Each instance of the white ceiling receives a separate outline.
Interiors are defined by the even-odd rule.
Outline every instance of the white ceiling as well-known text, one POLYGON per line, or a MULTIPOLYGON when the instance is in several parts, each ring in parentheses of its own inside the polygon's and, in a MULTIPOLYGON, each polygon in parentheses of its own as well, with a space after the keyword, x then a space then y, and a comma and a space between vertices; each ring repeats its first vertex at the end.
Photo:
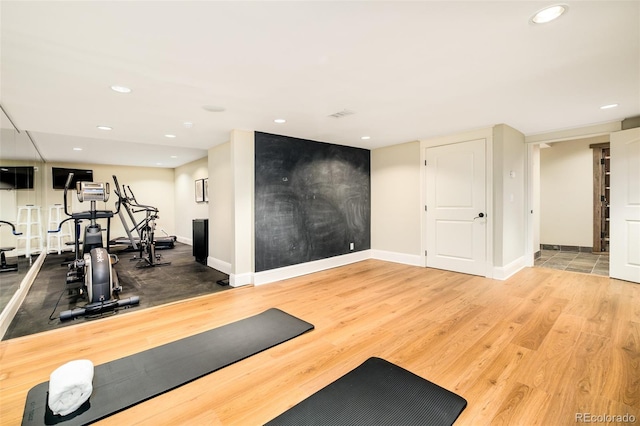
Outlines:
POLYGON ((387 1, 288 1, 284 2, 144 1, 5 1, 0 2, 1 34, 0 102, 18 128, 29 131, 46 161, 173 167, 205 156, 208 148, 228 141, 230 129, 249 129, 369 149, 505 123, 528 135, 613 121, 640 114, 640 1, 567 1, 569 12, 553 23, 535 26, 527 22, 533 13, 552 2, 504 1, 387 1), (131 87, 133 92, 124 96, 109 89, 115 84, 131 87), (356 113, 336 120, 329 115, 347 109, 356 113), (206 105, 224 107, 224 113, 203 110, 206 105), (617 102, 619 107, 601 111, 600 106, 617 102), (97 130, 97 125, 111 125, 112 131, 97 130), (286 124, 274 124, 274 118, 286 118, 286 124), (184 120, 194 123, 190 130, 183 126, 184 120), (163 136, 168 133, 178 136, 172 140, 163 136))

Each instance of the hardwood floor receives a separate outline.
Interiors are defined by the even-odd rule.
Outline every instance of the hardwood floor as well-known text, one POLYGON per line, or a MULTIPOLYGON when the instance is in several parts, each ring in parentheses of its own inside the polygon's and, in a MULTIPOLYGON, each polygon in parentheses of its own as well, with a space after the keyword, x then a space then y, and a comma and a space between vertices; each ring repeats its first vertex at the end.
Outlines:
MULTIPOLYGON (((313 331, 246 359, 179 388, 103 420, 104 425, 145 424, 261 425, 373 356, 384 358, 464 397, 468 403, 455 425, 573 425, 579 415, 633 416, 640 423, 640 285, 593 275, 529 267, 504 282, 450 272, 371 260, 263 286, 245 287, 83 324, 0 342, 0 423, 9 425, 20 424, 28 389, 47 379, 53 369, 72 359, 88 358, 96 365, 204 331, 276 307, 316 325, 313 331)), ((622 424, 614 421, 597 424, 622 424)))

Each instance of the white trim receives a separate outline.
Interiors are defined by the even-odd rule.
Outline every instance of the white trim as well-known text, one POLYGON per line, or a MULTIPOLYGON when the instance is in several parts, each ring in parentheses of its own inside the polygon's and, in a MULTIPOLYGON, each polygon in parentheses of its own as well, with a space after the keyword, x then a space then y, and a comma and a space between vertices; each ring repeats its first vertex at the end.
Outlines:
POLYGON ((371 249, 371 258, 386 261, 410 265, 415 266, 420 266, 424 267, 424 256, 407 254, 403 253, 394 252, 379 250, 371 249))
POLYGON ((46 256, 46 251, 43 251, 32 265, 22 281, 19 287, 0 314, 0 338, 4 337, 7 330, 14 317, 25 298, 37 275, 40 270, 46 256))
POLYGON ((252 284, 254 274, 250 273, 245 273, 241 274, 229 274, 229 285, 232 287, 239 287, 252 284))
POLYGON ((525 177, 525 221, 525 266, 533 266, 535 261, 535 252, 540 249, 534 248, 534 242, 535 238, 534 231, 534 222, 536 215, 540 215, 538 211, 534 211, 535 204, 534 183, 534 170, 533 166, 534 158, 534 144, 526 144, 525 177))
POLYGON ((176 241, 182 243, 193 246, 192 238, 183 237, 179 236, 176 236, 176 241))
POLYGON ((254 276, 254 285, 260 285, 296 277, 308 274, 365 260, 372 258, 370 249, 357 252, 318 260, 274 269, 255 273, 254 276))
POLYGON ((228 262, 223 261, 219 259, 209 256, 207 258, 207 266, 229 275, 232 271, 231 264, 228 262))
POLYGON ((583 127, 574 128, 525 136, 525 143, 529 144, 536 143, 547 143, 565 141, 609 134, 618 131, 622 129, 622 121, 615 121, 583 127))
POLYGON ((486 273, 485 278, 495 278, 494 269, 494 230, 495 226, 494 219, 495 215, 494 204, 494 181, 493 177, 494 161, 493 136, 494 127, 492 127, 489 135, 486 140, 486 156, 485 160, 486 164, 486 171, 485 175, 486 183, 486 190, 485 194, 486 198, 486 203, 487 217, 492 218, 486 222, 487 231, 486 240, 486 265, 485 269, 486 273))
POLYGON ((430 148, 440 146, 480 139, 492 139, 493 135, 493 126, 487 128, 479 129, 460 133, 429 139, 420 140, 421 150, 422 152, 426 148, 430 148))
POLYGON ((427 203, 426 184, 426 150, 429 144, 425 141, 420 141, 420 192, 419 196, 420 200, 420 218, 421 216, 420 225, 420 251, 423 255, 419 266, 426 267, 427 261, 426 251, 427 247, 426 233, 427 225, 427 217, 425 207, 427 203))
POLYGON ((493 279, 500 280, 505 280, 509 278, 521 270, 526 267, 526 255, 524 255, 505 266, 501 267, 493 267, 493 279))

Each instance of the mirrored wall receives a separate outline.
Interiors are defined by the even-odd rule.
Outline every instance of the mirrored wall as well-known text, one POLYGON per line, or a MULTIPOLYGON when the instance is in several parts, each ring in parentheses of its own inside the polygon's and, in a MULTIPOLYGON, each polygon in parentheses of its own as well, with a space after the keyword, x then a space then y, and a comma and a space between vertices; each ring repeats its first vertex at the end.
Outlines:
POLYGON ((18 289, 34 261, 44 249, 46 242, 46 214, 43 210, 44 162, 28 134, 24 131, 16 129, 4 110, 0 108, 0 221, 0 251, 2 251, 2 265, 0 269, 0 312, 4 309, 18 289), (13 226, 19 235, 14 235, 13 226))

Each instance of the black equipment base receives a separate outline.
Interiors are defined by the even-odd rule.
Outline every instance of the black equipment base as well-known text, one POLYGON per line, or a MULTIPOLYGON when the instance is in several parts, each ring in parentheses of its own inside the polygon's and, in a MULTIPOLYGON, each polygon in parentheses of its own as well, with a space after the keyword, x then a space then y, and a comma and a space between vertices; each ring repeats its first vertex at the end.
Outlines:
MULTIPOLYGON (((140 237, 134 237, 134 241, 138 247, 138 249, 134 249, 130 239, 126 237, 122 237, 118 238, 109 240, 109 246, 126 246, 125 251, 135 251, 139 249, 140 242, 140 237)), ((174 248, 177 238, 176 236, 154 236, 154 242, 156 246, 156 249, 170 249, 174 248)))
POLYGON ((270 421, 266 425, 325 426, 350 425, 405 425, 409 426, 422 425, 452 425, 467 405, 465 399, 398 366, 382 359, 373 357, 369 359, 353 370, 270 421))
POLYGON ((93 392, 89 400, 75 412, 65 416, 54 415, 48 407, 47 398, 49 382, 45 382, 35 386, 28 393, 21 425, 82 425, 94 422, 195 380, 219 369, 296 337, 314 328, 312 324, 308 323, 277 309, 273 308, 260 314, 189 337, 94 367, 93 392))
POLYGON ((18 264, 8 264, 6 260, 6 259, 5 251, 10 251, 15 249, 15 247, 1 247, 0 250, 1 263, 0 268, 0 272, 8 272, 17 271, 18 269, 18 264))
POLYGON ((100 315, 107 312, 114 312, 119 308, 127 308, 131 306, 139 304, 139 296, 132 296, 124 299, 113 299, 103 302, 97 302, 85 305, 85 306, 76 308, 71 310, 62 311, 59 316, 60 321, 64 321, 74 319, 81 316, 90 315, 100 315))

